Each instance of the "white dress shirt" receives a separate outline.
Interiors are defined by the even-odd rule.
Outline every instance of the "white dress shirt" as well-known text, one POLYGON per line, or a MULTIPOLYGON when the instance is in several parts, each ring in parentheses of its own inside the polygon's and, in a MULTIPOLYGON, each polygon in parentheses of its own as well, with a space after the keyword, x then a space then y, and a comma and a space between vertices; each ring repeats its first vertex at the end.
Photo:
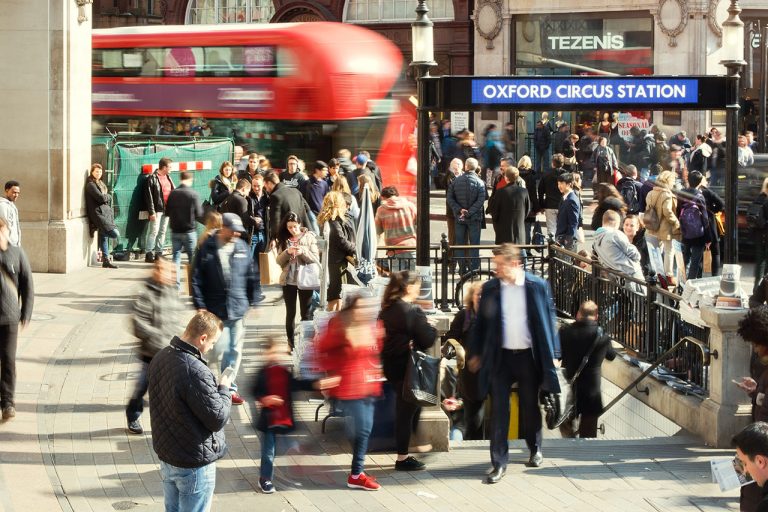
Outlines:
POLYGON ((527 314, 527 307, 524 272, 519 270, 514 283, 508 283, 502 280, 500 288, 502 323, 502 349, 517 350, 530 349, 532 345, 532 339, 529 328, 527 314))

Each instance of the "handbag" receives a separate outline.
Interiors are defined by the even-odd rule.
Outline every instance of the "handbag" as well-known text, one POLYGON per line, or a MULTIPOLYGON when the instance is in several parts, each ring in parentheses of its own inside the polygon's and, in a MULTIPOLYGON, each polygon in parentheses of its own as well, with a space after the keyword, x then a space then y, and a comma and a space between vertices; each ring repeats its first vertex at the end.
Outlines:
POLYGON ((300 264, 297 273, 297 288, 300 290, 319 290, 321 286, 320 275, 320 265, 316 263, 300 264))
POLYGON ((703 262, 702 271, 712 273, 712 253, 710 249, 706 249, 703 254, 703 262))
POLYGON ((589 359, 597 346, 599 341, 603 338, 603 331, 601 327, 598 327, 596 337, 587 353, 584 356, 577 370, 571 379, 565 381, 566 395, 565 405, 563 406, 560 418, 552 422, 548 421, 547 425, 549 429, 560 427, 563 433, 575 434, 576 430, 573 426, 577 416, 577 379, 585 367, 589 359))
POLYGON ((718 237, 722 237, 725 235, 725 231, 723 219, 723 212, 718 212, 713 214, 715 224, 718 237))
POLYGON ((439 403, 438 392, 438 380, 441 358, 428 355, 423 352, 414 349, 410 349, 408 358, 405 377, 403 384, 402 395, 405 401, 421 406, 434 406, 439 403))

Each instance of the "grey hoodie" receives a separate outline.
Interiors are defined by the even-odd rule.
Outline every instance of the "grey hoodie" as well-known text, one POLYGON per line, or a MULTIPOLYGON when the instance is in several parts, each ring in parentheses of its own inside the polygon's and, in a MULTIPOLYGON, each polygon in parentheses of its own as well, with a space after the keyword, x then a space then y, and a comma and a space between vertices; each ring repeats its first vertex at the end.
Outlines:
POLYGON ((12 246, 20 246, 21 235, 20 231, 19 216, 18 210, 14 202, 11 201, 5 197, 0 197, 0 218, 3 218, 7 222, 9 231, 9 240, 12 246))

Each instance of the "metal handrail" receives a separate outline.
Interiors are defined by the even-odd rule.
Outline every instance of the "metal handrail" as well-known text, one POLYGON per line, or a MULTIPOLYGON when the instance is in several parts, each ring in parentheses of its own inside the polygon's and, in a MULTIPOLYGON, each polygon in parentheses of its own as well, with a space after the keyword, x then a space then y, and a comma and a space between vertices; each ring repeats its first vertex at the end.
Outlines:
POLYGON ((604 406, 600 414, 601 415, 605 414, 608 410, 618 403, 621 399, 632 391, 638 384, 663 363, 667 356, 671 355, 674 351, 686 344, 690 343, 696 346, 702 353, 704 365, 708 366, 710 363, 711 355, 708 346, 703 342, 690 336, 686 336, 680 340, 674 345, 662 354, 644 371, 629 385, 620 392, 608 405, 604 406))

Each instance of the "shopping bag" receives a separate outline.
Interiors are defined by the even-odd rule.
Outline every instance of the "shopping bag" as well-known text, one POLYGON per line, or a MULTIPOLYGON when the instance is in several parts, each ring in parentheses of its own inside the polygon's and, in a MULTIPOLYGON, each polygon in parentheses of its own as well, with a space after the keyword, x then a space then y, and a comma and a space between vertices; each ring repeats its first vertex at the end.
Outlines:
POLYGON ((270 251, 259 254, 259 266, 261 285, 270 285, 279 284, 279 281, 282 270, 276 260, 276 255, 274 251, 270 251))
POLYGON ((438 404, 438 377, 441 358, 430 356, 420 351, 412 349, 409 355, 402 392, 405 400, 411 403, 422 406, 433 406, 438 404))
POLYGON ((703 256, 703 272, 706 272, 711 273, 712 271, 712 255, 711 250, 708 249, 704 251, 703 256))

